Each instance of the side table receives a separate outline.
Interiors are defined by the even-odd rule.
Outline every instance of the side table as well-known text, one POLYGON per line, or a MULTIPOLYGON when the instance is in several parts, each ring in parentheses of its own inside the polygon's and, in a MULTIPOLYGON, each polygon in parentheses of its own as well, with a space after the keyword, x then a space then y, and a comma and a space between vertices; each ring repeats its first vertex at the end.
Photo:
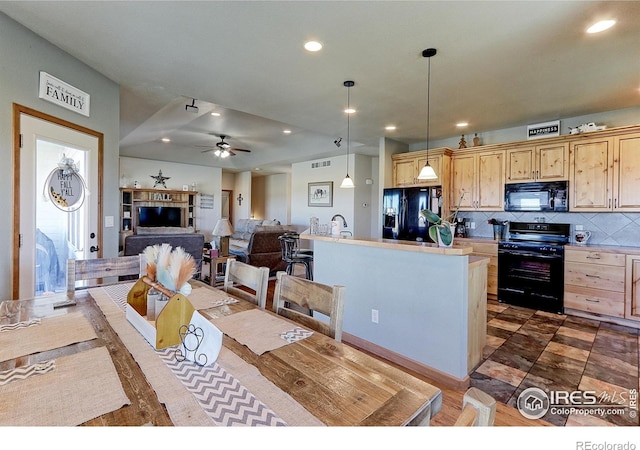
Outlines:
POLYGON ((224 285, 225 263, 229 260, 234 260, 237 258, 232 255, 226 256, 222 256, 212 257, 208 255, 203 255, 203 262, 209 263, 209 284, 214 287, 224 285), (219 266, 223 265, 220 271, 219 266))

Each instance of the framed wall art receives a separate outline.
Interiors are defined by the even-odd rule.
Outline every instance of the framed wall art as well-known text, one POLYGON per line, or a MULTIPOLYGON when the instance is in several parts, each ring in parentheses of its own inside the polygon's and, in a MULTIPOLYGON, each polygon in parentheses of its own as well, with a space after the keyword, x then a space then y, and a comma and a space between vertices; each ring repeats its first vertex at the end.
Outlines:
POLYGON ((308 183, 308 206, 323 207, 332 207, 333 191, 333 182, 315 182, 313 183, 308 183))

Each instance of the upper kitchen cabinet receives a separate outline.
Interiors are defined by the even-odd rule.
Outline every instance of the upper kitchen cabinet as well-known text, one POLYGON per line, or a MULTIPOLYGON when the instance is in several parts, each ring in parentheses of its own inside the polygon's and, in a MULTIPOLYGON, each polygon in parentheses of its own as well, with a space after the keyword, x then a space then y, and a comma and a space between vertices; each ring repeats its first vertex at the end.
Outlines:
POLYGON ((477 210, 492 211, 502 211, 504 203, 505 163, 505 154, 504 150, 492 151, 479 151, 472 149, 454 153, 452 158, 451 181, 451 187, 449 200, 451 208, 455 208, 460 201, 460 211, 473 211, 477 210), (461 201, 459 197, 464 193, 461 201))
POLYGON ((447 184, 449 179, 451 150, 447 148, 441 148, 428 151, 428 163, 433 167, 438 178, 433 180, 418 180, 418 176, 420 171, 427 161, 427 150, 392 155, 393 179, 393 187, 434 186, 443 186, 447 184))
POLYGON ((571 143, 570 154, 570 181, 571 193, 570 197, 571 211, 630 211, 635 212, 640 211, 640 132, 629 134, 609 135, 583 140, 576 140, 571 143))
POLYGON ((506 183, 538 182, 553 181, 563 181, 568 179, 568 143, 554 143, 556 144, 536 145, 528 145, 506 150, 506 183))

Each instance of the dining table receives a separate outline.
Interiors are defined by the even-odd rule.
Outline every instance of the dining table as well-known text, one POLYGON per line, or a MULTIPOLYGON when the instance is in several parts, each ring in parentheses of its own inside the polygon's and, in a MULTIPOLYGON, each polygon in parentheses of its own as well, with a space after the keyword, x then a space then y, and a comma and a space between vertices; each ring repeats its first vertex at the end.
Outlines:
POLYGON ((383 426, 427 425, 442 406, 442 393, 440 389, 378 358, 298 324, 197 280, 191 280, 192 291, 188 298, 198 313, 222 335, 222 344, 216 359, 203 364, 179 357, 181 346, 156 349, 126 317, 127 296, 135 280, 78 289, 71 295, 65 293, 20 300, 6 300, 0 303, 0 403, 0 425, 71 426, 128 426, 143 425, 166 426, 383 426))

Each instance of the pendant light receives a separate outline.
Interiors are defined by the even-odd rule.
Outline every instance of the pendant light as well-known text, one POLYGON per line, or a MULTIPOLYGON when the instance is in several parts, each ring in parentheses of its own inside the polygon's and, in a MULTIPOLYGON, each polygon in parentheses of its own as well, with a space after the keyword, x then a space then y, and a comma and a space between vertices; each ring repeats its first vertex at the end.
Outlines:
POLYGON ((427 155, 425 166, 421 170, 417 178, 420 180, 430 180, 437 179, 438 177, 433 168, 429 163, 429 139, 430 123, 429 119, 430 105, 430 71, 431 57, 437 54, 436 48, 429 48, 422 51, 422 56, 428 59, 427 92, 427 139, 427 155))
POLYGON ((347 114, 347 171, 346 176, 343 180, 340 186, 342 188, 354 188, 354 184, 352 180, 349 175, 349 161, 350 139, 350 116, 352 112, 350 105, 350 88, 354 86, 354 81, 346 81, 342 84, 347 88, 348 95, 347 114))

